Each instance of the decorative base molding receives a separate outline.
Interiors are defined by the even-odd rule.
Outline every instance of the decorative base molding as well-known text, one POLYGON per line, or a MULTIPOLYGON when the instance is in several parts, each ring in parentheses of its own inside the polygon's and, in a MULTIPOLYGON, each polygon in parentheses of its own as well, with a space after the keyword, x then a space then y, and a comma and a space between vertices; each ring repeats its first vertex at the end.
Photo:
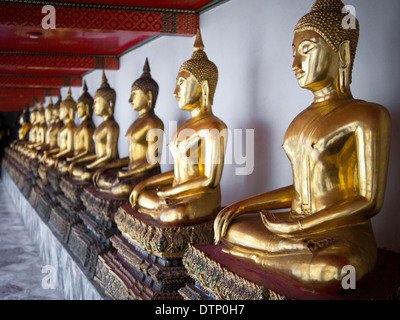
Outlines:
POLYGON ((129 205, 118 208, 119 209, 115 216, 115 221, 122 234, 132 243, 145 250, 149 253, 159 257, 168 258, 182 258, 187 248, 189 243, 198 244, 213 243, 214 236, 213 229, 213 220, 209 220, 202 223, 184 226, 166 226, 145 215, 138 212, 129 205))
POLYGON ((124 206, 129 204, 128 198, 122 198, 107 194, 99 191, 94 187, 87 187, 83 192, 81 196, 81 200, 83 204, 90 213, 98 218, 107 222, 114 223, 114 217, 119 207, 124 206))
POLYGON ((62 176, 59 184, 60 188, 64 194, 66 196, 77 203, 81 203, 81 195, 84 189, 87 187, 91 186, 93 184, 86 182, 82 181, 78 181, 68 176, 62 176))
POLYGON ((378 250, 378 262, 375 270, 357 283, 356 289, 344 291, 338 294, 327 294, 308 291, 290 284, 284 279, 222 252, 224 245, 190 245, 183 259, 184 264, 190 276, 196 281, 196 286, 188 285, 178 290, 184 299, 215 299, 238 300, 280 300, 284 299, 297 300, 343 300, 400 299, 400 275, 398 271, 400 264, 400 255, 386 250, 378 250))
POLYGON ((141 299, 145 300, 172 299, 183 299, 178 291, 181 287, 193 283, 182 263, 182 258, 187 248, 190 243, 213 243, 213 219, 201 223, 184 226, 166 226, 132 209, 130 205, 119 208, 115 216, 115 222, 122 234, 110 238, 114 249, 99 257, 96 270, 95 280, 99 282, 109 296, 115 299, 141 299))

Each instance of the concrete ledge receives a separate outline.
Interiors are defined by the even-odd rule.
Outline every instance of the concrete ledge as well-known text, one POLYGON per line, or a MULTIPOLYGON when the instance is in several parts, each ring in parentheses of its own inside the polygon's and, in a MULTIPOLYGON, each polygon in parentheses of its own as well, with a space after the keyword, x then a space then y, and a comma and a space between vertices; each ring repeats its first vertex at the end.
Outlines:
POLYGON ((100 300, 107 299, 102 290, 94 280, 89 278, 74 259, 68 249, 61 243, 48 226, 40 217, 35 210, 21 192, 8 173, 3 166, 2 171, 2 181, 16 206, 17 211, 29 235, 38 247, 44 265, 49 265, 54 268, 55 282, 55 287, 61 298, 68 300, 100 300))

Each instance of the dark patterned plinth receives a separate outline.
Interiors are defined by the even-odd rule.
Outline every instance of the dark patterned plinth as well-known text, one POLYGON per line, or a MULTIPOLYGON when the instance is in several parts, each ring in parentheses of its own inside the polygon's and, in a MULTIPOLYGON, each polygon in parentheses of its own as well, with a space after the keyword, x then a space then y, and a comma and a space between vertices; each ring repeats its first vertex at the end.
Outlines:
POLYGON ((69 238, 68 245, 72 251, 91 275, 94 274, 96 267, 98 255, 107 252, 111 247, 110 237, 120 232, 118 230, 115 226, 105 225, 102 222, 84 209, 78 212, 78 216, 82 222, 78 225, 72 227, 71 233, 69 238))
POLYGON ((155 256, 130 243, 122 235, 116 235, 110 239, 114 249, 99 257, 97 264, 95 279, 105 290, 108 295, 114 299, 121 300, 133 299, 150 300, 173 300, 182 299, 177 290, 192 281, 188 276, 180 258, 172 258, 168 259, 155 256))
POLYGON ((113 195, 98 191, 95 187, 87 187, 83 192, 81 196, 81 200, 84 205, 89 212, 93 215, 102 220, 109 222, 114 223, 114 217, 116 212, 118 211, 119 207, 124 206, 129 204, 128 198, 115 197, 113 195))
POLYGON ((61 177, 65 175, 66 174, 61 173, 56 170, 53 170, 48 173, 48 180, 55 192, 59 193, 61 192, 60 185, 61 177))
POLYGON ((189 243, 198 244, 204 244, 213 243, 214 239, 213 224, 214 219, 210 219, 196 224, 180 226, 165 225, 153 219, 147 215, 142 214, 135 210, 129 205, 118 208, 119 209, 115 216, 115 222, 118 228, 121 232, 130 242, 156 256, 167 258, 182 258, 187 248, 189 243))
POLYGON ((21 191, 23 195, 26 199, 29 199, 32 188, 36 185, 35 178, 32 172, 30 170, 26 176, 27 179, 26 180, 22 187, 21 191))
POLYGON ((329 294, 310 292, 291 284, 283 278, 233 257, 223 252, 223 245, 190 245, 183 259, 184 264, 190 276, 196 281, 196 285, 188 285, 179 290, 185 299, 215 299, 238 300, 276 300, 280 299, 303 300, 344 300, 399 299, 400 287, 400 255, 386 250, 378 250, 378 261, 375 270, 356 283, 356 289, 349 289, 338 294, 329 294))
MULTIPOLYGON (((43 191, 38 200, 36 208, 37 212, 43 220, 43 221, 48 222, 50 217, 51 211, 51 210, 56 207, 60 205, 57 199, 57 194, 50 185, 42 181, 42 186, 41 190, 43 191)), ((40 186, 39 181, 38 184, 40 186)))
POLYGON ((36 177, 34 178, 39 178, 39 171, 38 173, 39 167, 39 161, 35 159, 30 163, 30 167, 34 176, 36 177))
POLYGON ((92 184, 84 181, 76 180, 69 176, 66 175, 61 177, 59 184, 59 186, 64 195, 76 202, 79 203, 81 202, 81 195, 84 189, 87 187, 91 186, 92 184))
POLYGON ((178 291, 183 285, 193 283, 183 266, 182 257, 190 243, 211 243, 213 239, 213 219, 190 225, 180 226, 164 225, 146 215, 141 214, 128 205, 120 207, 115 217, 115 221, 122 234, 111 238, 113 249, 99 257, 97 265, 95 280, 99 282, 109 296, 115 299, 137 299, 150 300, 183 299, 178 291))
POLYGON ((66 210, 61 206, 57 206, 51 210, 49 221, 49 225, 52 230, 59 238, 62 242, 67 243, 69 238, 72 227, 80 222, 80 219, 76 213, 77 212, 71 212, 66 210))
POLYGON ((43 196, 44 192, 38 185, 37 185, 33 187, 28 200, 32 207, 36 209, 38 204, 38 202, 41 196, 43 196))

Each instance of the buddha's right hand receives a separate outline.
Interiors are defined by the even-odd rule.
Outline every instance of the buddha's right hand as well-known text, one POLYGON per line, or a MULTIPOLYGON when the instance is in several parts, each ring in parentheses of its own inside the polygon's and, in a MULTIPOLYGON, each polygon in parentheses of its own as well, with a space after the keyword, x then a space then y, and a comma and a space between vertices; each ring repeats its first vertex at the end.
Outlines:
POLYGON ((222 237, 225 236, 229 224, 235 216, 237 216, 240 212, 239 208, 240 209, 239 205, 235 204, 226 207, 222 210, 219 213, 214 221, 214 232, 215 244, 217 244, 222 241, 221 240, 222 237))
POLYGON ((98 169, 94 172, 92 179, 93 183, 95 187, 98 187, 98 182, 100 177, 104 172, 105 171, 102 167, 98 169))
POLYGON ((141 191, 145 188, 146 185, 145 184, 143 180, 142 182, 138 183, 133 189, 129 197, 129 201, 132 207, 133 209, 137 203, 137 200, 141 191))

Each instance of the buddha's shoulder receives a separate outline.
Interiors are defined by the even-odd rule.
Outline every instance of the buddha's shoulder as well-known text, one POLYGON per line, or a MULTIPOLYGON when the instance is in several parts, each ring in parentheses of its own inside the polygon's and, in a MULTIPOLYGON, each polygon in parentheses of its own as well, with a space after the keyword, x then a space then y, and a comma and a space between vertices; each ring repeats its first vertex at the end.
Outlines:
POLYGON ((146 120, 149 127, 153 128, 154 129, 159 129, 163 130, 164 129, 164 125, 163 121, 156 115, 154 114, 146 120))
POLYGON ((99 127, 101 127, 103 129, 110 129, 119 130, 119 125, 115 119, 114 118, 110 118, 105 121, 103 121, 99 127))
POLYGON ((390 116, 389 112, 386 107, 377 103, 369 102, 362 100, 355 99, 340 108, 338 108, 337 113, 344 116, 349 120, 355 119, 362 120, 370 122, 371 121, 376 121, 379 119, 382 121, 390 121, 390 116))
POLYGON ((221 119, 214 115, 208 115, 208 116, 204 118, 202 122, 210 129, 214 129, 221 130, 227 129, 227 127, 226 125, 221 119))

